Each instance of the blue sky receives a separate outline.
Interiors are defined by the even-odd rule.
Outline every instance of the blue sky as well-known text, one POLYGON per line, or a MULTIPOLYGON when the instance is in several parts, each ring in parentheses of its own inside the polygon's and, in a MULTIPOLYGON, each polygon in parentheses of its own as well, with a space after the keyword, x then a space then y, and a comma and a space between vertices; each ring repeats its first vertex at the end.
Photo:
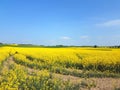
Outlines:
POLYGON ((46 45, 59 45, 57 44, 70 45, 116 45, 120 44, 120 0, 0 0, 0 42, 9 43, 28 43, 46 45))

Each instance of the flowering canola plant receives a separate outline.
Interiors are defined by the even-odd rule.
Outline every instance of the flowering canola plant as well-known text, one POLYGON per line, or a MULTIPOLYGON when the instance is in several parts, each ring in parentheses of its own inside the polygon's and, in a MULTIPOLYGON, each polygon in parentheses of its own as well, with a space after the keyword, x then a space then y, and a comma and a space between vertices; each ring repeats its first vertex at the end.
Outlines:
POLYGON ((69 87, 70 88, 74 87, 70 83, 61 81, 61 80, 53 78, 51 73, 59 73, 64 72, 59 70, 64 70, 71 69, 84 70, 95 70, 103 72, 106 71, 118 73, 120 73, 120 49, 99 48, 80 48, 76 47, 62 48, 33 48, 13 47, 0 47, 0 66, 1 70, 0 77, 0 88, 8 89, 9 88, 18 88, 21 90, 23 89, 28 90, 53 90, 61 90, 61 87, 63 87, 62 90, 69 87), (8 62, 8 61, 11 56, 12 60, 12 64, 8 63, 9 64, 6 64, 8 68, 6 71, 1 69, 5 67, 4 66, 3 62, 8 62))

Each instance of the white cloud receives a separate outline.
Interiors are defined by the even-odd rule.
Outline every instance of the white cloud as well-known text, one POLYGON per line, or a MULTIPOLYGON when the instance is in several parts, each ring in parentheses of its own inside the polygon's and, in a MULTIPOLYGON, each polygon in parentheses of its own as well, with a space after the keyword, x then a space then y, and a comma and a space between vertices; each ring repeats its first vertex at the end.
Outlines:
POLYGON ((60 39, 65 40, 70 40, 72 38, 65 36, 61 37, 60 38, 60 39))
POLYGON ((103 26, 107 27, 114 26, 120 26, 120 19, 116 19, 118 20, 112 20, 108 21, 98 24, 95 25, 99 26, 103 26))
POLYGON ((90 36, 84 35, 79 37, 82 39, 86 39, 90 36))

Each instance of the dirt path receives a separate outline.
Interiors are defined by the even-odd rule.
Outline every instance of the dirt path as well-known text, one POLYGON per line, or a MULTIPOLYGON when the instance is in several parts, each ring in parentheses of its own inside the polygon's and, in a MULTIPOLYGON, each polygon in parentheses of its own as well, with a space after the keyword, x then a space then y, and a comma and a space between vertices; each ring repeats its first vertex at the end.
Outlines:
POLYGON ((9 70, 10 65, 14 63, 13 58, 13 56, 10 56, 7 60, 3 62, 3 68, 8 68, 9 70))
POLYGON ((2 67, 0 71, 0 74, 4 73, 10 69, 10 65, 12 65, 14 63, 13 58, 13 56, 11 56, 7 58, 8 59, 4 61, 2 65, 2 67))
MULTIPOLYGON (((90 85, 91 83, 91 85, 94 84, 96 85, 96 87, 89 89, 91 90, 115 90, 116 87, 116 90, 120 90, 120 78, 90 78, 84 79, 86 78, 81 78, 69 75, 54 74, 55 79, 56 78, 59 78, 66 81, 66 80, 70 80, 71 82, 76 84, 79 83, 84 82, 85 85, 85 83, 90 85)), ((80 89, 83 90, 89 90, 85 88, 84 88, 80 89)))

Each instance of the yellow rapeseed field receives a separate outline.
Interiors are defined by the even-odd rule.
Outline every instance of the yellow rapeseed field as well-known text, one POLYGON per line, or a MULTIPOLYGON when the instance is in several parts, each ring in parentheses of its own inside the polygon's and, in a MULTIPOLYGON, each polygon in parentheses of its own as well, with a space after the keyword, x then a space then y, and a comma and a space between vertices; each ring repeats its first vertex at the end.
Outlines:
POLYGON ((1 47, 0 50, 0 71, 1 69, 0 76, 0 88, 8 89, 9 88, 18 88, 21 90, 47 90, 64 90, 62 89, 69 90, 73 90, 73 88, 76 88, 72 84, 68 82, 64 82, 58 79, 55 79, 53 78, 51 73, 57 73, 69 75, 69 74, 72 75, 80 76, 79 73, 80 72, 74 72, 74 75, 71 70, 85 70, 89 71, 90 70, 102 72, 106 71, 110 73, 120 73, 120 49, 104 48, 80 48, 76 47, 62 48, 38 48, 13 47, 1 47))
POLYGON ((77 47, 71 48, 30 48, 12 47, 2 47, 4 48, 0 48, 0 54, 1 52, 0 61, 1 61, 5 60, 8 56, 9 54, 14 55, 14 57, 16 61, 20 61, 30 63, 42 64, 44 61, 44 65, 46 63, 50 65, 58 65, 66 67, 68 67, 72 68, 72 67, 76 68, 80 68, 85 67, 89 69, 93 68, 93 66, 96 67, 100 65, 101 67, 103 66, 105 67, 100 69, 105 69, 109 70, 113 68, 118 68, 120 64, 120 49, 116 49, 100 48, 94 49, 96 48, 75 48, 77 47), (14 53, 18 52, 17 53, 17 54, 14 53), (108 68, 109 67, 111 68, 108 68))

